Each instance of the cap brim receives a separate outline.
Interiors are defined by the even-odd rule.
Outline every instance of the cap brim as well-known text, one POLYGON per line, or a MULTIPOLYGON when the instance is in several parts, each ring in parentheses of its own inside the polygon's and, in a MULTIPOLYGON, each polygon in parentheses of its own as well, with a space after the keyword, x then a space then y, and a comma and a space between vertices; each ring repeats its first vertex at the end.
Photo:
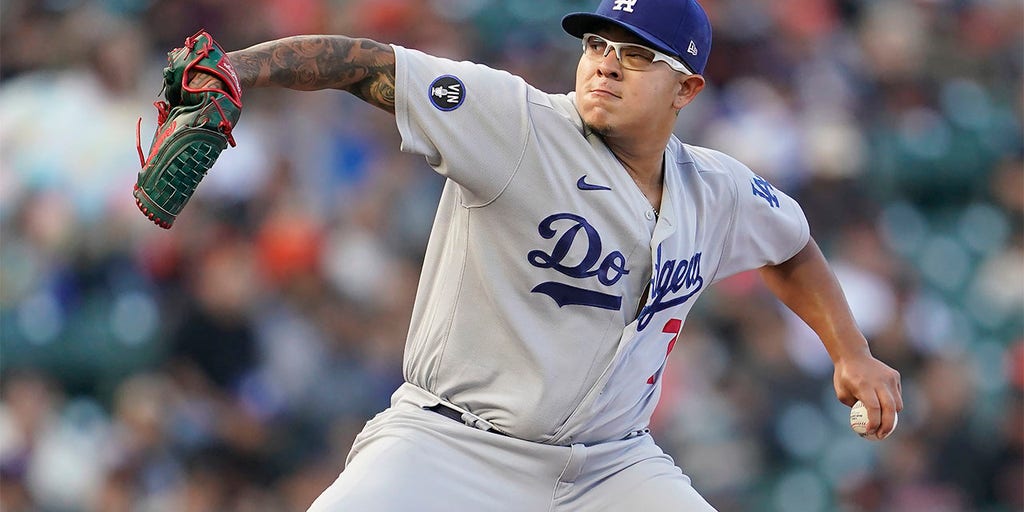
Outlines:
POLYGON ((642 39, 650 46, 669 55, 676 55, 675 51, 667 44, 648 32, 616 19, 593 13, 585 12, 576 12, 564 16, 561 23, 564 30, 575 37, 580 38, 586 33, 591 32, 594 26, 605 24, 609 24, 620 27, 634 34, 642 39))

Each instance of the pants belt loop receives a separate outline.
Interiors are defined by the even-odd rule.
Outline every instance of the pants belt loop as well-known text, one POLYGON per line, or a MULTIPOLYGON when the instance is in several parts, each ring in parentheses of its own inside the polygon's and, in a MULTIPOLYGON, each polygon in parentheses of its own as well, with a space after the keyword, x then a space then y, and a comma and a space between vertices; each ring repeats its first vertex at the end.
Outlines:
POLYGON ((581 444, 571 444, 569 456, 565 466, 559 478, 559 482, 566 483, 573 483, 580 475, 587 458, 587 449, 585 445, 581 444))

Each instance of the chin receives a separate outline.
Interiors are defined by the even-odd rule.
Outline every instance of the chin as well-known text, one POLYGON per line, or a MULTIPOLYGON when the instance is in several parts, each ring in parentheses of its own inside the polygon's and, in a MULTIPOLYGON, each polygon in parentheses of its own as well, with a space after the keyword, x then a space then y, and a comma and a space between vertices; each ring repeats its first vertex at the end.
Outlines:
POLYGON ((606 136, 613 132, 613 124, 608 120, 606 115, 595 115, 592 112, 590 115, 582 116, 584 124, 593 132, 602 136, 606 136))
POLYGON ((612 132, 611 127, 601 124, 588 124, 587 125, 591 132, 592 132, 603 137, 609 136, 612 132))

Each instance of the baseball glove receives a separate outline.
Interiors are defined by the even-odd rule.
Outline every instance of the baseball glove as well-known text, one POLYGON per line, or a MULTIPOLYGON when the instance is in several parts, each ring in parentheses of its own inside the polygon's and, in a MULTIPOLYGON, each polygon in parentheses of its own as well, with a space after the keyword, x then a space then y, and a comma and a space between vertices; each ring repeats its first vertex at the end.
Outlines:
POLYGON ((162 228, 169 229, 182 209, 192 196, 199 183, 227 145, 235 146, 232 131, 240 116, 242 106, 240 85, 234 69, 222 49, 207 32, 201 30, 185 40, 184 47, 177 48, 168 53, 168 66, 163 71, 163 100, 153 103, 158 112, 158 126, 147 157, 143 153, 140 139, 141 117, 136 127, 137 145, 141 167, 133 193, 139 208, 149 219, 162 228), (189 85, 196 73, 204 73, 219 81, 210 81, 198 88, 189 85))

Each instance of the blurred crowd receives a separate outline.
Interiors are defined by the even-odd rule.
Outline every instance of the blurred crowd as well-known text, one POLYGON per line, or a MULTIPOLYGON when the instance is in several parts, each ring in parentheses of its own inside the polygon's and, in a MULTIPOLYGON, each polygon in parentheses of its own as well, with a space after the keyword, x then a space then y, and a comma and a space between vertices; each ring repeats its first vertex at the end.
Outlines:
MULTIPOLYGON (((0 9, 0 509, 9 512, 300 511, 338 475, 353 437, 401 382, 401 357, 421 260, 442 183, 420 157, 401 154, 393 118, 340 92, 248 91, 235 147, 225 152, 170 231, 156 228, 137 211, 131 193, 139 166, 134 137, 139 115, 144 149, 149 146, 166 52, 203 27, 230 50, 297 33, 332 33, 362 36, 506 69, 548 92, 571 91, 579 42, 562 33, 557 20, 568 11, 593 9, 598 0, 3 0, 0 9)), ((905 408, 894 436, 881 443, 859 439, 847 426, 848 409, 834 399, 829 358, 810 331, 771 297, 754 272, 735 276, 708 291, 694 309, 668 365, 653 434, 719 511, 1010 512, 1024 510, 1024 89, 1024 6, 1016 0, 702 0, 716 28, 707 89, 679 116, 679 138, 734 155, 800 201, 876 355, 902 373, 905 408)))

